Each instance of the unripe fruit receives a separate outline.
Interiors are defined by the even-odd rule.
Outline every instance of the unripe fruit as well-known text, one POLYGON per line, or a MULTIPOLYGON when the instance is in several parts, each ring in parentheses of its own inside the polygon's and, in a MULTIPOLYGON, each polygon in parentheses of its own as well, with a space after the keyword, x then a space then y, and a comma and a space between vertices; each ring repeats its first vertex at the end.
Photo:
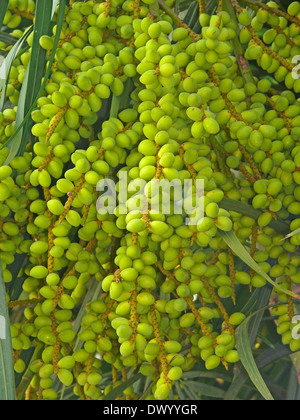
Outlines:
POLYGON ((193 314, 189 313, 184 315, 180 318, 180 326, 184 328, 188 328, 192 326, 195 321, 195 318, 193 314))
POLYGON ((130 232, 136 233, 144 231, 146 229, 146 225, 144 221, 141 219, 132 219, 127 225, 127 230, 130 232))
POLYGON ((219 123, 218 125, 217 121, 211 118, 206 118, 203 122, 203 126, 206 132, 210 134, 217 134, 220 130, 219 123))
POLYGON ((69 370, 73 368, 75 364, 75 361, 73 357, 71 356, 67 356, 63 358, 58 362, 58 366, 62 369, 66 369, 69 370))
POLYGON ((37 266, 33 268, 32 268, 30 272, 30 276, 38 279, 42 279, 46 277, 48 273, 48 269, 46 267, 42 266, 37 266))
POLYGON ((102 376, 99 374, 95 372, 93 373, 92 373, 88 376, 87 381, 90 385, 94 386, 98 385, 101 381, 102 380, 102 376))
POLYGON ((47 202, 47 206, 51 213, 58 216, 62 214, 64 210, 64 207, 60 201, 61 200, 56 199, 52 199, 47 202))
POLYGON ((159 386, 155 392, 154 397, 158 400, 165 400, 169 397, 170 393, 170 389, 168 385, 166 384, 162 384, 164 385, 159 386))
POLYGON ((73 383, 73 376, 71 372, 65 369, 60 369, 58 373, 58 377, 59 379, 63 384, 64 385, 68 387, 73 383))
POLYGON ((232 227, 232 221, 227 217, 223 216, 219 216, 216 221, 215 224, 220 230, 227 231, 231 231, 232 227))
POLYGON ((293 2, 289 5, 288 9, 288 13, 292 16, 296 16, 300 11, 300 7, 299 2, 295 2, 297 1, 293 2))
POLYGON ((240 358, 238 352, 234 350, 230 350, 225 356, 225 360, 229 363, 234 364, 238 362, 239 362, 240 358))
POLYGON ((245 95, 243 91, 236 89, 232 89, 228 94, 228 99, 233 102, 240 102, 244 100, 245 99, 245 95))
POLYGON ((42 395, 44 400, 57 400, 58 396, 56 391, 53 389, 47 389, 42 391, 42 395))
POLYGON ((137 298, 138 303, 139 303, 144 306, 149 306, 153 305, 155 300, 154 296, 153 296, 149 293, 140 293, 137 298))
POLYGON ((125 341, 125 342, 121 344, 120 351, 120 352, 123 357, 127 357, 131 355, 132 354, 134 350, 134 346, 132 345, 131 345, 129 341, 125 341))
POLYGON ((180 379, 182 375, 182 369, 179 367, 172 367, 169 372, 168 374, 168 378, 173 381, 176 381, 180 379))
POLYGON ((70 330, 66 330, 62 332, 59 335, 60 340, 64 343, 70 343, 74 340, 75 336, 76 335, 74 331, 70 330))
POLYGON ((211 348, 213 344, 213 340, 210 338, 206 337, 202 337, 199 341, 198 343, 198 347, 202 350, 211 348))
POLYGON ((221 363, 221 359, 217 356, 212 355, 207 358, 205 362, 205 366, 207 370, 213 370, 217 368, 220 364, 221 363))
POLYGON ((9 198, 10 194, 9 188, 4 184, 2 183, 0 183, 0 201, 4 202, 6 200, 9 198))
POLYGON ((240 313, 236 313, 232 315, 231 316, 229 320, 230 324, 237 326, 241 324, 245 319, 246 318, 244 314, 240 313))

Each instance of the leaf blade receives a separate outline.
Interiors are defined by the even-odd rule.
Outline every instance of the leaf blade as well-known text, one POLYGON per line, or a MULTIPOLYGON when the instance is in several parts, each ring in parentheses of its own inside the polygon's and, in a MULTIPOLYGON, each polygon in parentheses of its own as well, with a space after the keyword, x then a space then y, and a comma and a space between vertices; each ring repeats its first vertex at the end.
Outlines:
MULTIPOLYGON (((253 345, 259 329, 260 324, 262 319, 263 313, 269 300, 271 292, 269 288, 264 288, 262 289, 257 289, 250 298, 248 302, 244 307, 241 312, 245 314, 249 313, 249 315, 253 321, 250 326, 251 330, 249 336, 250 341, 251 345, 253 345), (252 303, 254 300, 254 304, 252 303), (253 312, 251 316, 251 312, 253 312)), ((241 364, 239 364, 235 373, 232 383, 229 388, 226 392, 224 399, 227 400, 235 400, 239 394, 241 390, 248 380, 248 376, 246 371, 241 364)), ((261 368, 263 366, 257 365, 261 368)))
MULTIPOLYGON (((31 33, 32 33, 33 27, 33 25, 16 43, 12 48, 6 57, 4 62, 3 65, 6 71, 6 79, 7 79, 13 62, 21 49, 23 44, 31 33)), ((5 83, 3 87, 1 85, 0 88, 1 93, 0 104, 0 112, 2 111, 5 103, 6 93, 7 87, 7 83, 5 83)))
MULTIPOLYGON (((35 107, 39 98, 43 92, 46 86, 49 77, 51 73, 51 68, 55 58, 56 49, 57 49, 62 28, 63 24, 66 5, 66 0, 60 0, 59 8, 58 12, 57 21, 57 30, 55 38, 53 50, 52 52, 44 78, 43 83, 31 107, 24 118, 22 124, 18 127, 13 135, 5 142, 1 146, 2 148, 6 146, 14 140, 14 139, 22 129, 29 119, 31 114, 35 107)), ((0 109, 1 111, 1 106, 0 109)))
POLYGON ((278 290, 285 294, 297 299, 300 299, 300 296, 282 287, 274 282, 262 269, 254 260, 247 251, 245 247, 241 244, 239 240, 233 231, 229 232, 219 231, 220 235, 226 243, 237 256, 242 260, 252 269, 274 287, 278 290))
POLYGON ((6 293, 1 260, 0 263, 0 330, 0 400, 10 401, 14 401, 16 398, 15 385, 14 372, 13 353, 10 330, 9 323, 9 317, 7 304, 6 299, 6 293), (1 333, 5 332, 4 337, 5 338, 1 337, 1 333))
POLYGON ((300 228, 299 228, 294 231, 290 233, 285 236, 284 240, 288 239, 294 236, 299 234, 300 232, 300 228))
POLYGON ((187 381, 183 383, 185 384, 184 385, 203 396, 210 397, 221 400, 225 397, 225 392, 221 389, 204 383, 193 381, 187 381))
POLYGON ((259 371, 254 358, 251 347, 250 342, 248 330, 249 325, 250 317, 244 321, 236 331, 236 341, 237 349, 239 353, 241 361, 251 380, 264 399, 268 401, 273 401, 274 398, 269 390, 262 377, 259 371))
MULTIPOLYGON (((44 72, 46 53, 46 51, 40 47, 39 41, 42 36, 48 34, 50 27, 52 8, 52 3, 47 0, 37 0, 36 13, 37 19, 35 20, 33 42, 31 51, 32 51, 29 65, 21 90, 19 100, 19 104, 16 117, 16 127, 19 127, 22 123, 24 119, 24 115, 28 112, 36 96, 41 85, 44 72)), ((19 152, 23 154, 30 135, 30 120, 27 121, 23 128, 17 134, 12 142, 9 155, 6 162, 9 163, 19 152)))
MULTIPOLYGON (((257 209, 255 209, 250 205, 244 202, 226 198, 224 198, 220 203, 221 207, 228 211, 233 211, 252 218, 257 220, 263 212, 257 209)), ((289 225, 284 222, 276 220, 272 220, 269 225, 272 228, 282 234, 285 235, 289 233, 289 225)))
POLYGON ((107 400, 111 401, 116 399, 117 397, 121 395, 123 391, 127 389, 127 388, 135 383, 139 380, 143 379, 144 377, 143 375, 139 373, 140 374, 135 375, 129 379, 124 383, 120 385, 114 389, 105 396, 103 400, 107 400))
POLYGON ((0 15, 0 31, 3 25, 4 18, 8 7, 9 1, 10 0, 2 0, 1 4, 0 15))

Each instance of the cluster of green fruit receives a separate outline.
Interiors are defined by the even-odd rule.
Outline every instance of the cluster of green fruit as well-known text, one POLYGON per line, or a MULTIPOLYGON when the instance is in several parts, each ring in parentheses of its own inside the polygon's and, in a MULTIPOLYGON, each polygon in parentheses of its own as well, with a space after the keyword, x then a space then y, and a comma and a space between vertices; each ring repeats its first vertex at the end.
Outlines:
MULTIPOLYGON (((228 302, 238 303, 237 287, 260 288, 266 285, 265 277, 237 266, 237 258, 223 240, 220 231, 235 233, 262 270, 278 282, 279 304, 273 314, 278 317, 278 332, 293 351, 300 350, 300 340, 294 340, 292 333, 295 311, 292 298, 283 292, 300 283, 298 250, 300 233, 284 240, 282 229, 276 230, 278 220, 293 232, 299 228, 300 202, 300 104, 296 95, 299 91, 298 83, 290 79, 291 56, 298 52, 298 30, 295 25, 300 4, 294 3, 285 15, 271 2, 253 18, 234 1, 225 1, 214 16, 201 13, 202 36, 197 36, 181 22, 175 30, 172 13, 153 14, 157 1, 108 0, 104 1, 69 2, 50 79, 32 114, 32 139, 24 154, 5 164, 10 150, 0 149, 0 256, 8 289, 7 299, 9 307, 25 307, 21 318, 11 326, 16 372, 22 374, 26 368, 21 354, 35 345, 36 349, 24 378, 31 376, 30 384, 22 389, 26 399, 58 399, 54 382, 56 378, 82 399, 101 399, 137 368, 154 382, 148 399, 168 399, 175 382, 198 362, 203 363, 208 370, 237 363, 240 357, 236 349, 235 332, 246 316, 234 309, 228 314, 228 302), (163 186, 179 181, 180 186, 190 181, 187 197, 197 199, 197 181, 203 181, 204 189, 200 202, 204 213, 192 224, 187 222, 195 214, 188 202, 170 191, 167 195, 153 194, 153 179, 163 186), (280 82, 285 80, 288 90, 276 91, 268 78, 260 80, 252 76, 245 58, 254 59, 280 82), (116 184, 116 206, 98 207, 102 202, 98 184, 108 179, 116 184), (23 256, 25 261, 18 275, 22 291, 19 301, 14 300, 15 291, 10 289, 13 263, 23 256), (225 205, 226 200, 251 204, 259 216, 244 215, 225 205), (111 366, 113 383, 105 388, 102 384, 104 362, 111 366), (81 326, 74 322, 81 304, 85 306, 81 326), (276 28, 265 33, 262 42, 257 34, 266 24, 276 28), (245 57, 239 54, 238 34, 246 46, 245 57), (157 212, 151 206, 156 199, 160 205, 157 212), (121 179, 125 172, 127 179, 125 190, 121 179), (91 297, 88 291, 96 285, 96 293, 91 297), (169 202, 168 211, 162 211, 165 200, 169 202), (266 13, 269 9, 278 11, 278 16, 266 13), (111 115, 102 114, 111 105, 111 115)), ((8 106, 0 115, 0 141, 5 144, 14 132, 19 93, 31 56, 30 48, 11 64, 6 95, 8 106)), ((8 10, 33 11, 32 2, 11 1, 8 10)), ((41 48, 52 51, 57 26, 52 35, 40 38, 41 48)), ((18 28, 18 19, 9 25, 13 18, 8 11, 4 21, 10 28, 18 28)), ((133 387, 124 390, 123 398, 136 399, 133 387)), ((32 47, 32 35, 27 42, 32 47)))
POLYGON ((256 60, 259 66, 270 74, 274 74, 275 79, 279 82, 284 82, 288 89, 294 89, 295 93, 300 93, 300 80, 293 77, 293 58, 300 55, 300 30, 297 23, 300 15, 300 7, 298 2, 294 2, 289 6, 287 15, 279 10, 279 5, 275 2, 268 2, 266 5, 256 9, 256 16, 251 19, 251 16, 237 5, 236 6, 239 21, 244 27, 240 35, 241 42, 249 44, 245 56, 248 60, 256 60), (254 31, 260 34, 254 35, 254 31))
POLYGON ((7 10, 4 17, 3 24, 7 26, 8 28, 14 30, 10 32, 12 36, 19 37, 20 33, 17 29, 21 24, 23 18, 30 20, 34 20, 34 15, 36 4, 34 0, 9 0, 7 10))

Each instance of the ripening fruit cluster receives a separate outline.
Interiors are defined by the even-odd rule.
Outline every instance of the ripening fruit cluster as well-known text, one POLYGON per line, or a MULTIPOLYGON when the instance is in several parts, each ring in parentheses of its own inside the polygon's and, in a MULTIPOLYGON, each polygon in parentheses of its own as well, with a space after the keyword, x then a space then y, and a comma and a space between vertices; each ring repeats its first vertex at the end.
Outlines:
MULTIPOLYGON (((126 381, 130 371, 137 369, 154 383, 147 398, 157 400, 168 399, 174 384, 198 362, 209 370, 229 367, 240 360, 236 347, 236 329, 246 318, 238 309, 240 289, 252 290, 266 286, 266 278, 238 263, 239 259, 224 242, 219 232, 234 232, 261 269, 282 287, 274 290, 278 304, 273 310, 283 342, 294 351, 300 350, 300 341, 293 338, 295 309, 292 297, 282 292, 300 283, 298 250, 300 233, 285 239, 286 234, 300 229, 300 104, 297 97, 300 87, 290 74, 292 57, 299 53, 298 26, 300 3, 293 3, 286 15, 272 2, 257 10, 254 18, 232 0, 233 15, 221 9, 214 15, 200 14, 201 36, 195 33, 163 12, 157 18, 151 13, 153 1, 110 0, 104 1, 69 1, 51 75, 32 115, 31 139, 23 155, 9 160, 9 148, 0 149, 0 253, 9 306, 23 312, 11 327, 16 372, 33 378, 22 395, 28 399, 58 399, 55 383, 57 379, 82 399, 103 399, 114 388, 126 381), (178 181, 181 186, 189 182, 187 197, 178 199, 171 191, 167 195, 153 194, 153 179, 163 186, 178 181), (255 61, 278 81, 287 84, 282 91, 275 90, 269 77, 259 79, 251 75, 246 59, 255 61), (204 210, 192 225, 186 222, 196 214, 188 199, 197 199, 197 181, 203 181, 204 189, 200 202, 204 210), (98 185, 108 180, 116 185, 116 196, 110 201, 98 185), (103 365, 109 365, 112 373, 111 385, 103 385, 103 365), (36 349, 28 367, 21 354, 34 344, 36 349), (245 46, 245 59, 237 52, 238 37, 245 46), (16 276, 21 293, 9 286, 16 276), (13 266, 21 261, 22 269, 16 274, 13 266), (156 198, 159 209, 154 212, 152 205, 156 198), (258 35, 267 26, 262 39, 258 35)), ((19 94, 30 60, 33 34, 27 40, 29 48, 16 59, 9 70, 7 91, 3 92, 7 106, 0 114, 0 141, 4 145, 15 131, 19 94)), ((32 1, 10 1, 4 24, 16 30, 22 17, 28 17, 35 11, 32 1)), ((57 29, 54 25, 53 36, 42 36, 39 45, 51 55, 57 29)), ((139 399, 132 386, 123 391, 123 399, 139 399)))

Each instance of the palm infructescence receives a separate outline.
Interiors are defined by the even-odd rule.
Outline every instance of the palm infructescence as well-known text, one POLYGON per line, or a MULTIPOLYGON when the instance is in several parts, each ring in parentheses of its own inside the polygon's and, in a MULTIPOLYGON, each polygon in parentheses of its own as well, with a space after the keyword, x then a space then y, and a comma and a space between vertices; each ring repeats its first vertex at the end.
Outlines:
POLYGON ((1 81, 0 114, 0 255, 2 266, 0 305, 0 316, 9 317, 11 340, 1 341, 0 382, 0 398, 33 400, 76 399, 90 400, 113 399, 172 399, 299 398, 296 369, 288 355, 300 350, 298 327, 300 215, 300 81, 298 75, 300 56, 300 3, 292 2, 286 11, 276 3, 240 2, 233 0, 183 2, 155 0, 60 1, 40 0, 2 0, 0 14, 1 81), (106 186, 115 186, 114 194, 103 195, 106 186), (255 384, 247 383, 242 364, 255 384), (185 185, 185 196, 177 196, 185 185), (250 349, 255 348, 256 364, 250 349), (257 366, 264 371, 264 382, 257 366))

